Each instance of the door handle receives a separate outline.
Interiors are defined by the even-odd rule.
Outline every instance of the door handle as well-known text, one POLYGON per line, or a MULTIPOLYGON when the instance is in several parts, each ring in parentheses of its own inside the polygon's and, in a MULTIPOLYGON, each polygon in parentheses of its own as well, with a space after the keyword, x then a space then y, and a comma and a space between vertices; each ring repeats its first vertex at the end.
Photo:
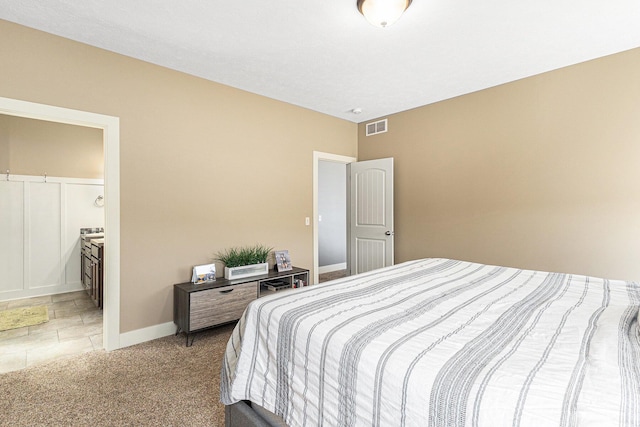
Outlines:
POLYGON ((222 290, 218 292, 224 294, 232 292, 235 289, 231 288, 233 289, 223 290, 222 290))
POLYGON ((392 231, 387 231, 386 230, 385 235, 389 236, 393 236, 394 234, 394 232, 392 231))

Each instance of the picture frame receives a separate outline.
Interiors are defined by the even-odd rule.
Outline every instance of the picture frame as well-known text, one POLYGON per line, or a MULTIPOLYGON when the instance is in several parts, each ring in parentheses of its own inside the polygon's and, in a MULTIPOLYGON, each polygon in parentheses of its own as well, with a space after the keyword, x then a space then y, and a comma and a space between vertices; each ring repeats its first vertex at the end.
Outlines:
POLYGON ((215 264, 207 264, 205 265, 193 266, 192 283, 196 284, 210 282, 215 281, 216 272, 216 268, 215 264))
POLYGON ((276 267, 278 272, 289 271, 293 268, 288 250, 281 250, 279 251, 274 251, 274 254, 276 263, 276 267))

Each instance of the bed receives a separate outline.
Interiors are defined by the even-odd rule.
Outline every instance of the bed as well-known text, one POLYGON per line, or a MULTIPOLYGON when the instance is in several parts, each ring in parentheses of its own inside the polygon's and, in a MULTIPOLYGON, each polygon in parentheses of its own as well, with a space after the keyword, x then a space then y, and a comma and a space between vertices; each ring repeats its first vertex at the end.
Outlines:
POLYGON ((256 300, 247 308, 228 341, 221 374, 221 400, 231 411, 248 409, 247 403, 276 416, 276 422, 258 414, 256 425, 275 425, 278 419, 292 426, 640 426, 640 333, 638 325, 640 288, 637 283, 574 275, 525 270, 431 257, 256 300))

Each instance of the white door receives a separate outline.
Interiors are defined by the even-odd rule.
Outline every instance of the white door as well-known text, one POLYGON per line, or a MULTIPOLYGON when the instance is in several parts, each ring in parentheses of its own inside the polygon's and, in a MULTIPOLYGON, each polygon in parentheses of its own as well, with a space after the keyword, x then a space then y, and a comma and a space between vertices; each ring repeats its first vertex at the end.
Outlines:
POLYGON ((348 260, 348 268, 351 274, 356 274, 387 266, 393 265, 394 261, 393 177, 393 158, 387 158, 353 163, 348 164, 348 215, 349 219, 348 260))

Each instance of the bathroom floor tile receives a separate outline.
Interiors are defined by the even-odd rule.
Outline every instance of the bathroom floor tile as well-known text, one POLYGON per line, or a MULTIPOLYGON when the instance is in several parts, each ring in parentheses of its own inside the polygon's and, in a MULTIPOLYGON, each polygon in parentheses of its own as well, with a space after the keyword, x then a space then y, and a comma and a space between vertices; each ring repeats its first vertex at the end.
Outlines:
POLYGON ((74 302, 76 307, 86 309, 94 309, 99 310, 93 301, 88 299, 84 299, 80 300, 81 299, 75 299, 74 302))
POLYGON ((90 325, 81 324, 81 325, 58 329, 58 337, 60 341, 78 338, 83 337, 88 337, 102 333, 102 324, 88 324, 90 325))
POLYGON ((48 308, 54 310, 54 311, 59 310, 64 310, 73 309, 77 308, 77 307, 74 300, 66 300, 68 301, 63 301, 53 302, 47 305, 48 308))
POLYGON ((0 340, 0 354, 6 354, 30 350, 45 345, 59 342, 57 330, 40 333, 35 337, 31 335, 20 336, 12 338, 0 340))
POLYGON ((19 328, 13 329, 12 329, 0 332, 0 342, 7 339, 22 336, 28 335, 28 326, 27 326, 19 328))
POLYGON ((61 294, 53 295, 52 294, 51 299, 53 303, 65 301, 70 301, 78 299, 88 299, 88 294, 84 291, 75 291, 77 292, 72 292, 61 294))
POLYGON ((101 310, 94 310, 92 311, 87 311, 80 313, 80 315, 84 324, 91 324, 98 323, 102 324, 103 322, 103 314, 101 310))
POLYGON ((63 328, 68 328, 74 326, 79 326, 83 325, 80 315, 75 315, 74 317, 70 317, 58 319, 50 319, 49 322, 36 325, 29 327, 29 335, 35 335, 40 333, 52 331, 56 331, 63 328))
POLYGON ((33 366, 33 365, 58 359, 69 356, 83 353, 93 351, 93 346, 89 337, 82 337, 64 341, 57 342, 27 351, 27 366, 33 366))
POLYGON ((21 351, 13 353, 5 354, 0 354, 0 373, 4 373, 22 369, 26 367, 26 351, 21 351))
POLYGON ((104 348, 103 345, 103 334, 101 333, 99 334, 90 336, 90 339, 93 345, 95 351, 96 350, 101 350, 104 348))
POLYGON ((51 303, 51 295, 47 296, 43 296, 16 300, 8 301, 7 309, 11 309, 15 308, 35 306, 42 305, 46 305, 51 303))
POLYGON ((47 305, 49 314, 49 322, 42 324, 0 332, 0 373, 21 369, 37 363, 42 363, 76 354, 103 349, 102 340, 103 311, 97 308, 85 291, 78 291, 63 294, 0 302, 0 310, 39 305, 47 305))

